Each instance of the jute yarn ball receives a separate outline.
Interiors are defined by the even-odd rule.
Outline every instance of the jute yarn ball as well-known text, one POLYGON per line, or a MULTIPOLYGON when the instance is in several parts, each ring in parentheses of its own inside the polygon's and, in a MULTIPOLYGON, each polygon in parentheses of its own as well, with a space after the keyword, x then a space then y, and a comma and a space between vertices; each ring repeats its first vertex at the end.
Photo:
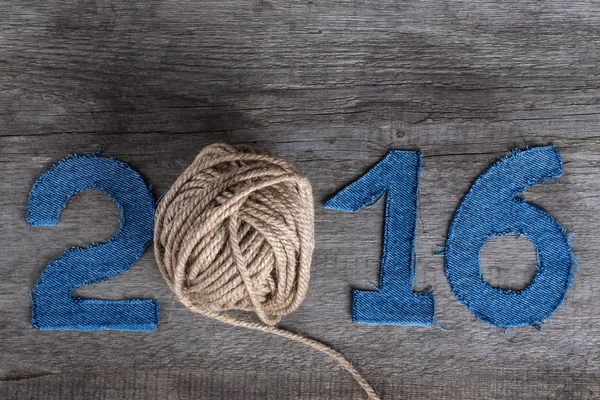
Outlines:
POLYGON ((310 274, 310 267, 314 244, 314 210, 312 190, 309 181, 301 175, 285 160, 267 151, 247 146, 233 146, 225 144, 214 144, 203 149, 192 163, 175 182, 158 204, 156 212, 154 241, 156 258, 164 279, 182 303, 193 310, 215 317, 229 310, 254 311, 265 324, 274 325, 285 315, 295 310, 306 296, 310 274))

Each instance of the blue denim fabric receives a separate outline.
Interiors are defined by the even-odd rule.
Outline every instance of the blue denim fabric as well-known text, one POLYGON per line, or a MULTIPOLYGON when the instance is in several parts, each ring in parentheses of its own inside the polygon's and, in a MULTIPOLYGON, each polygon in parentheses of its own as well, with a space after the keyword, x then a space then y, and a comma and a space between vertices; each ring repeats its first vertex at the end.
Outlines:
POLYGON ((414 243, 416 235, 416 216, 418 204, 419 177, 422 161, 422 154, 418 152, 391 150, 386 157, 360 178, 342 190, 325 204, 325 208, 351 212, 356 212, 386 195, 385 231, 380 273, 379 291, 367 291, 355 290, 353 304, 353 320, 359 323, 430 327, 434 320, 434 298, 428 294, 412 292, 415 275, 414 243))
POLYGON ((76 287, 102 282, 125 271, 135 264, 153 238, 154 214, 155 207, 152 194, 140 175, 125 163, 115 159, 99 157, 99 153, 84 156, 72 155, 59 162, 37 180, 30 195, 27 220, 32 227, 44 225, 53 226, 58 223, 60 213, 72 196, 86 189, 98 189, 115 201, 121 209, 121 226, 115 236, 105 243, 89 245, 85 248, 69 248, 45 269, 35 287, 32 296, 32 327, 44 330, 131 330, 140 331, 155 330, 158 322, 158 301, 137 299, 116 301, 92 300, 72 297, 72 292, 76 287))
POLYGON ((561 225, 542 209, 515 197, 534 184, 559 177, 562 173, 562 162, 558 152, 552 145, 524 150, 514 150, 511 155, 500 160, 477 179, 457 210, 449 230, 445 252, 445 270, 455 296, 477 317, 492 325, 506 327, 529 325, 537 327, 551 315, 563 301, 573 279, 575 260, 571 251, 569 239, 561 225), (488 238, 512 233, 525 236, 535 245, 538 261, 537 272, 531 284, 521 292, 492 287, 485 281, 480 269, 480 252, 488 238))

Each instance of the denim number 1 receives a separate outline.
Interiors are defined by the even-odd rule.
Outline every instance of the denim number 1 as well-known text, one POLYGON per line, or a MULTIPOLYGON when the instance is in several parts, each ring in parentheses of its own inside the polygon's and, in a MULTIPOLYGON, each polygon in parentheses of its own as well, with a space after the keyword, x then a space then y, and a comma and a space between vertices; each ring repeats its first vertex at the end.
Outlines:
POLYGON ((386 157, 360 178, 342 190, 325 204, 325 208, 351 212, 356 212, 362 208, 372 204, 385 196, 386 207, 383 252, 380 271, 380 283, 378 291, 369 291, 355 290, 353 304, 353 320, 359 323, 430 327, 434 319, 434 298, 428 294, 412 292, 415 275, 414 245, 418 199, 419 176, 422 163, 422 154, 418 152, 391 150, 386 157))

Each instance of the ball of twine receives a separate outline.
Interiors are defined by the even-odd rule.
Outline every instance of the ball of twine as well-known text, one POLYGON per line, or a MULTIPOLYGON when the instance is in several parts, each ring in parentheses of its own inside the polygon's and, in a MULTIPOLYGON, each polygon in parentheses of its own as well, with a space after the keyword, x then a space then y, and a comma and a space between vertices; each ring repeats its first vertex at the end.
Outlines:
POLYGON ((273 325, 280 321, 280 317, 295 310, 307 293, 314 242, 314 212, 311 186, 308 180, 300 175, 284 160, 259 149, 216 144, 206 147, 169 190, 158 205, 156 214, 155 239, 158 260, 165 280, 183 303, 215 313, 235 309, 255 312, 264 323, 273 325))
POLYGON ((224 144, 214 144, 203 149, 162 198, 156 209, 154 244, 156 259, 163 277, 171 289, 185 306, 198 313, 229 324, 274 334, 306 344, 329 355, 348 371, 367 393, 370 399, 379 399, 368 383, 340 353, 318 341, 274 326, 283 316, 295 310, 306 296, 310 274, 310 267, 314 245, 314 210, 311 183, 282 158, 263 150, 247 146, 232 146, 224 144), (230 310, 254 311, 263 323, 240 320, 228 314, 230 310))

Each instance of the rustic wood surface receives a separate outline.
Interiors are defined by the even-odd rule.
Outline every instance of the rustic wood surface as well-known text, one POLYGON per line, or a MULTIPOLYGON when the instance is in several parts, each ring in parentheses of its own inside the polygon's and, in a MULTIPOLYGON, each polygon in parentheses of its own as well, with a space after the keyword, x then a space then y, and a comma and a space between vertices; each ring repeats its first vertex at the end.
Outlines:
MULTIPOLYGON (((323 355, 293 342, 223 325, 191 313, 174 299, 159 273, 150 248, 134 268, 107 283, 77 290, 84 296, 113 299, 139 297, 160 299, 161 319, 157 333, 43 331, 31 330, 29 293, 45 267, 68 246, 106 240, 118 229, 118 209, 109 199, 94 191, 73 197, 56 227, 29 228, 25 220, 28 194, 36 178, 67 153, 91 153, 102 147, 141 172, 158 198, 205 145, 220 141, 258 145, 286 157, 313 181, 316 206, 316 248, 309 294, 299 310, 283 319, 282 325, 328 343, 347 356, 385 399, 541 399, 600 398, 600 266, 600 12, 596 1, 523 0, 419 1, 389 0, 240 0, 26 1, 0 1, 0 256, 0 399, 363 399, 363 393, 348 375, 323 355), (574 248, 582 268, 564 303, 545 324, 542 334, 529 326, 504 331, 481 322, 452 296, 438 252, 456 207, 475 178, 509 149, 522 146, 523 140, 531 146, 555 144, 565 160, 561 185, 535 186, 524 197, 548 210, 574 237, 574 248), (382 206, 351 215, 321 209, 324 200, 375 164, 390 148, 420 150, 424 153, 416 247, 418 262, 415 291, 432 287, 436 296, 436 317, 445 329, 357 325, 351 322, 351 288, 367 289, 378 282, 383 216, 382 206)), ((487 243, 482 257, 484 276, 493 284, 511 288, 525 287, 535 272, 535 253, 528 241, 503 238, 487 243)))

